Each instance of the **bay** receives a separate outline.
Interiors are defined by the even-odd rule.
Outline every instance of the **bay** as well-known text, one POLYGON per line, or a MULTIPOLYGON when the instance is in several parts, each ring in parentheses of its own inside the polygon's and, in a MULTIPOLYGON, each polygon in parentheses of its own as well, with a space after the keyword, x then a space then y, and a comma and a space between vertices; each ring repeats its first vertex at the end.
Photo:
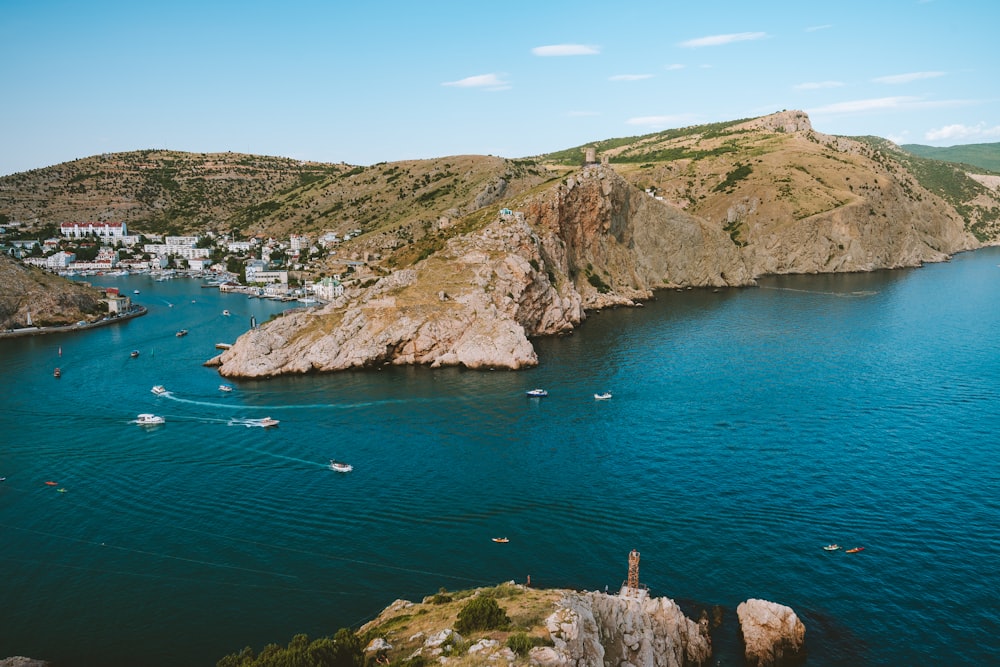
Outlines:
POLYGON ((986 249, 918 269, 845 275, 768 277, 749 289, 663 291, 645 307, 596 313, 572 336, 536 340, 541 366, 521 372, 404 368, 233 382, 234 392, 219 392, 219 374, 200 364, 248 328, 282 310, 283 304, 204 289, 194 280, 153 281, 145 276, 91 278, 95 284, 119 287, 151 311, 144 317, 93 331, 0 342, 0 566, 7 575, 0 591, 0 655, 32 655, 67 665, 208 665, 242 647, 286 642, 299 631, 316 637, 365 622, 394 600, 512 580, 545 586, 614 591, 626 576, 628 551, 641 551, 640 579, 655 595, 733 610, 741 600, 757 596, 790 605, 807 623, 808 665, 986 664, 1000 654, 1000 613, 995 566, 1000 560, 997 417, 1000 408, 1000 249, 986 249), (131 423, 143 411, 164 415, 166 424, 150 428, 131 423), (340 475, 325 468, 330 458, 351 462, 355 471, 340 475), (281 421, 276 429, 248 427, 245 420, 269 416, 281 421), (830 542, 866 548, 862 553, 824 552, 830 542), (547 399, 527 399, 524 390, 548 388, 547 399), (594 401, 594 392, 613 391, 612 401, 594 401), (162 397, 149 392, 156 383, 170 390, 162 397))

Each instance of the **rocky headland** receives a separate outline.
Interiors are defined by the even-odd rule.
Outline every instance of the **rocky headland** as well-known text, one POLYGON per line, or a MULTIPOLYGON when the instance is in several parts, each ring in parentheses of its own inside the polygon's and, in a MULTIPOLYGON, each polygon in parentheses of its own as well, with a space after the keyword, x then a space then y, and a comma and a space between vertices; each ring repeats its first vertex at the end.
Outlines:
MULTIPOLYGON (((631 665, 635 667, 691 667, 711 664, 720 657, 712 648, 713 625, 705 613, 697 622, 687 617, 672 599, 556 589, 532 589, 512 582, 492 588, 429 596, 419 603, 397 600, 357 632, 367 644, 366 652, 390 663, 400 659, 462 664, 527 664, 543 667, 603 667, 607 665, 631 665), (463 606, 480 595, 494 598, 511 622, 503 627, 462 633, 456 631, 463 606), (520 643, 510 638, 520 634, 520 643)), ((740 605, 740 621, 746 644, 746 664, 761 666, 791 664, 803 656, 805 628, 790 608, 759 600, 750 600, 740 605)), ((727 660, 742 658, 726 655, 727 660)))
POLYGON ((664 166, 589 164, 545 188, 507 201, 477 229, 447 236, 439 250, 409 266, 347 290, 344 296, 322 308, 290 312, 240 337, 232 348, 207 362, 227 377, 260 377, 361 368, 385 364, 517 369, 538 364, 531 337, 570 332, 586 319, 587 312, 615 306, 634 306, 663 288, 749 286, 764 274, 864 271, 912 266, 946 260, 954 253, 981 246, 954 208, 919 184, 911 174, 863 142, 816 133, 802 112, 785 112, 728 128, 723 139, 744 142, 747 152, 762 143, 773 147, 755 162, 712 166, 711 158, 672 161, 664 166), (709 179, 702 171, 713 172, 716 184, 694 196, 685 182, 709 179))
POLYGON ((87 285, 69 280, 21 263, 4 254, 0 254, 0 285, 4 286, 0 294, 0 331, 28 327, 54 327, 70 325, 80 321, 92 321, 107 313, 107 306, 104 302, 105 293, 87 285))

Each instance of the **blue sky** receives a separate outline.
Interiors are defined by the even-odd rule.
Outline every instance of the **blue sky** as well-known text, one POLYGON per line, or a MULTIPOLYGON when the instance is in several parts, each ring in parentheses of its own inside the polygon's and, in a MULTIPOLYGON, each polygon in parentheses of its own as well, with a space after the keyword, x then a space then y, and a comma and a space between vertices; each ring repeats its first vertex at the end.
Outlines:
POLYGON ((1000 141, 1000 4, 992 0, 880 0, 828 2, 610 2, 572 1, 437 2, 243 1, 55 2, 51 0, 0 0, 0 174, 19 172, 105 152, 160 148, 196 152, 228 151, 357 164, 473 153, 525 157, 608 138, 643 134, 669 128, 757 116, 785 109, 805 109, 819 132, 848 135, 879 135, 899 142, 944 145, 1000 141))

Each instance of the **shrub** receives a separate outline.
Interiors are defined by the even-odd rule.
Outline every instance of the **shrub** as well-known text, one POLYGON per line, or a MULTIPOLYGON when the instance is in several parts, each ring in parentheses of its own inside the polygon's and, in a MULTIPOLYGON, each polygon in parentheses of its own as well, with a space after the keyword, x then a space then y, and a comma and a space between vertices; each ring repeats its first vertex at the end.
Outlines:
POLYGON ((469 600, 459 612, 455 628, 458 633, 465 634, 477 630, 488 630, 505 628, 510 623, 510 619, 494 598, 487 596, 479 595, 469 600))
POLYGON ((537 638, 530 636, 524 632, 517 632, 507 637, 506 646, 519 656, 526 656, 530 650, 539 643, 537 638))

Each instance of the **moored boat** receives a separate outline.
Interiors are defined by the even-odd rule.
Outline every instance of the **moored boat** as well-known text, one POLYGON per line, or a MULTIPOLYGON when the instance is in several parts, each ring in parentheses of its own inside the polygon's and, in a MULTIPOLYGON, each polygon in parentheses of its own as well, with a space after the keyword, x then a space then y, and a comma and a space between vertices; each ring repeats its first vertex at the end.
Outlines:
POLYGON ((56 367, 54 370, 53 375, 56 379, 57 378, 61 377, 61 371, 59 367, 56 367))
POLYGON ((526 395, 529 397, 544 397, 548 395, 548 391, 540 388, 537 388, 526 391, 526 395))
POLYGON ((222 315, 225 316, 230 316, 231 312, 227 309, 226 309, 222 311, 222 315))
POLYGON ((338 461, 331 459, 330 461, 329 468, 334 471, 344 473, 349 472, 353 470, 353 466, 347 463, 338 461))

